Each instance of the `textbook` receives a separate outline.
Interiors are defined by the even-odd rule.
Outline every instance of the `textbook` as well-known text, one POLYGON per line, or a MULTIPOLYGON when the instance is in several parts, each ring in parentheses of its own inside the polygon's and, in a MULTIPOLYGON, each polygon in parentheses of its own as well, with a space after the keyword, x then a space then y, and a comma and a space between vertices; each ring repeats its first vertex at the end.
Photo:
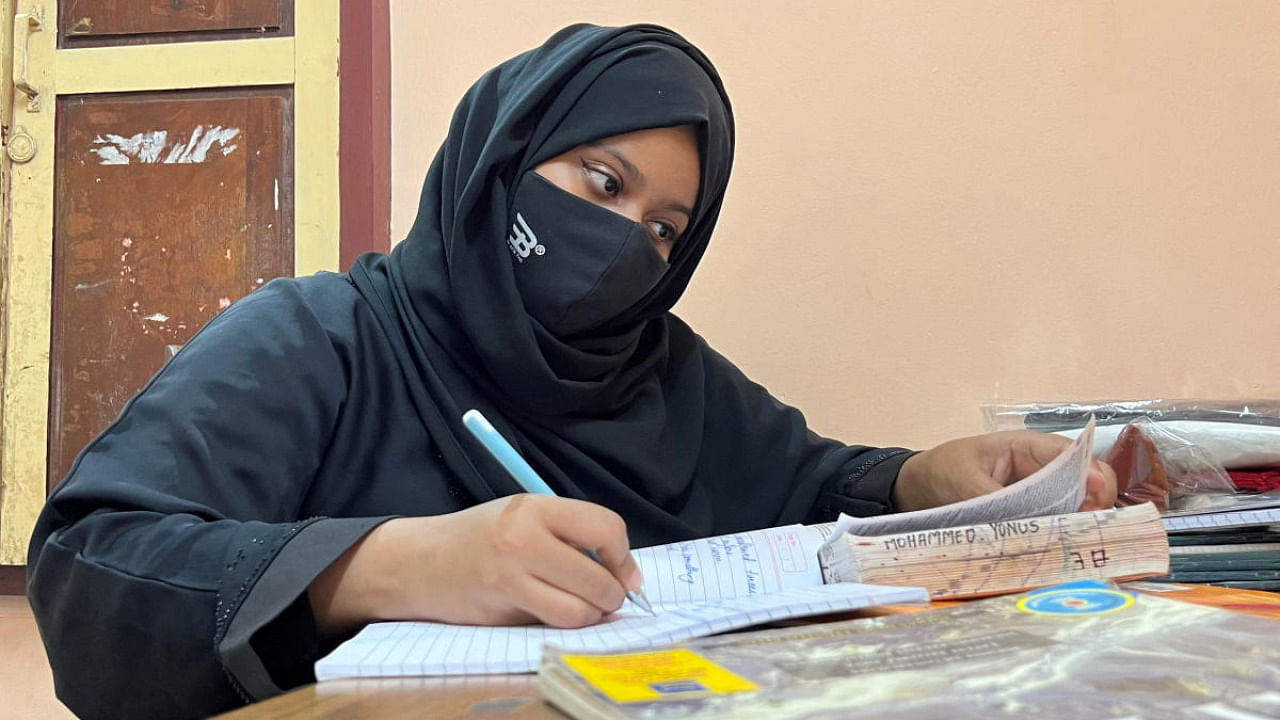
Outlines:
MULTIPOLYGON (((874 585, 868 581, 828 582, 818 557, 844 538, 845 527, 864 535, 950 528, 958 521, 996 524, 1045 515, 1065 515, 1078 508, 1084 497, 1091 431, 1087 431, 1040 471, 995 493, 932 510, 871 518, 842 518, 836 522, 810 526, 794 525, 740 532, 637 549, 633 553, 645 579, 645 591, 656 612, 651 616, 628 603, 598 624, 580 629, 561 629, 535 625, 511 627, 470 626, 431 622, 390 622, 370 624, 315 665, 317 678, 531 672, 537 668, 544 642, 584 651, 610 651, 642 648, 792 618, 849 611, 880 605, 928 601, 928 592, 917 585, 874 585)), ((1062 572, 1051 572, 1047 566, 1024 574, 1012 585, 1000 574, 983 571, 982 565, 964 564, 960 571, 976 573, 980 592, 1012 591, 1055 582, 1064 577, 1114 577, 1128 559, 1128 549, 1114 543, 1113 533, 1103 528, 1095 532, 1105 539, 1104 557, 1080 554, 1086 566, 1078 569, 1067 543, 1084 540, 1055 532, 1046 524, 1046 534, 1036 536, 1053 539, 1061 557, 1054 556, 1062 572)), ((985 564, 1018 565, 1012 551, 999 556, 999 547, 1013 547, 1000 537, 992 544, 972 544, 975 555, 997 551, 985 564)), ((911 579, 928 586, 927 578, 918 575, 911 579)), ((1166 572, 1163 566, 1147 574, 1166 572)))
POLYGON ((926 612, 725 635, 631 653, 588 654, 551 647, 544 653, 537 680, 541 695, 568 715, 581 720, 681 719, 690 718, 782 720, 797 718, 933 720, 1128 718, 1192 719, 1280 717, 1280 646, 1262 639, 1280 636, 1280 623, 1270 619, 1125 591, 1106 581, 1080 581, 1021 594, 984 599, 926 612))
POLYGON ((1095 512, 1082 512, 878 536, 844 535, 822 547, 819 557, 826 583, 858 582, 925 587, 934 599, 959 599, 1017 591, 1086 578, 1124 580, 1164 575, 1170 568, 1170 548, 1160 514, 1151 502, 1095 512))
POLYGON ((1169 544, 1159 513, 1151 503, 1094 512, 1076 512, 1084 497, 1094 427, 1091 422, 1075 441, 1039 471, 996 492, 929 510, 864 518, 841 517, 819 549, 825 582, 857 582, 926 587, 934 599, 956 599, 1018 591, 1086 578, 1125 580, 1164 574, 1169 570, 1169 544))

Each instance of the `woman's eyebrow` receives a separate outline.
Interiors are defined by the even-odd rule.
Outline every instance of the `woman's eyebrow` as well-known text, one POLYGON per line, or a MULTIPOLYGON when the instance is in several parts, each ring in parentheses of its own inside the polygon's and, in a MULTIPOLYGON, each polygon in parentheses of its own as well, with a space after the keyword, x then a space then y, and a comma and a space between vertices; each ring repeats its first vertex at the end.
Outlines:
POLYGON ((671 202, 664 206, 668 209, 685 214, 687 218, 692 218, 692 209, 688 206, 679 202, 671 202))
POLYGON ((635 181, 641 184, 645 183, 645 178, 643 174, 625 155, 621 150, 614 146, 596 142, 587 142, 587 146, 602 150, 610 154, 622 165, 625 172, 632 176, 635 181))

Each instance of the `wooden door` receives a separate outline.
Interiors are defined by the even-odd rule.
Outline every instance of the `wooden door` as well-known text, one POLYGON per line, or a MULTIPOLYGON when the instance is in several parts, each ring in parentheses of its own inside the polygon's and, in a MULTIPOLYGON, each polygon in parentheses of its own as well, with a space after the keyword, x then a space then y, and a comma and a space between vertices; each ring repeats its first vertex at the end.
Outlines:
POLYGON ((104 428, 167 358, 222 308, 274 277, 293 274, 291 89, 232 88, 209 91, 69 96, 60 100, 56 134, 50 399, 47 483, 50 489, 67 475, 78 452, 104 428))
POLYGON ((32 525, 48 489, 64 477, 83 445, 112 421, 124 404, 185 341, 222 308, 276 276, 339 268, 338 75, 339 0, 10 0, 13 7, 13 98, 6 135, 10 232, 5 254, 3 425, 1 431, 0 564, 21 564, 32 525))

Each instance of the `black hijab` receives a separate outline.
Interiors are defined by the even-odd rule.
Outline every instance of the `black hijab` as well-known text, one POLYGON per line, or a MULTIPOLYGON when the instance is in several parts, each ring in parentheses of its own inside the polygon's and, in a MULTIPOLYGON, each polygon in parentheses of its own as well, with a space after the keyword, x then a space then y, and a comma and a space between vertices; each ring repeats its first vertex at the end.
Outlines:
POLYGON ((511 59, 485 74, 465 95, 454 114, 447 138, 429 169, 413 229, 389 256, 363 255, 349 273, 352 282, 369 301, 393 344, 415 406, 449 469, 479 502, 521 491, 460 424, 468 408, 479 408, 562 496, 591 499, 617 510, 627 519, 633 542, 665 540, 708 531, 705 504, 687 502, 701 454, 732 449, 705 449, 706 391, 691 332, 668 312, 685 289, 710 239, 730 172, 734 132, 729 103, 715 69, 701 52, 670 30, 647 25, 613 28, 577 25, 557 33, 542 46, 511 59), (583 143, 639 129, 692 125, 698 140, 702 181, 691 221, 656 280, 635 288, 611 317, 585 321, 568 330, 547 327, 527 310, 509 236, 520 227, 512 207, 522 183, 538 181, 530 169, 583 143))

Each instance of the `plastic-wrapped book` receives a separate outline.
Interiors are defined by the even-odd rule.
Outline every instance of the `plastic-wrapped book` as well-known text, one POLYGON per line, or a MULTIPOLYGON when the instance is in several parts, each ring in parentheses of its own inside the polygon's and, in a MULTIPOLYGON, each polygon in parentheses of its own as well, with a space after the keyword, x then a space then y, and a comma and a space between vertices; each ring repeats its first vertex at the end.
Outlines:
POLYGON ((1021 594, 986 599, 928 612, 722 636, 637 653, 592 655, 547 649, 538 675, 543 696, 570 715, 585 720, 659 718, 810 719, 991 720, 997 718, 1159 718, 1166 720, 1280 717, 1280 646, 1271 640, 1280 636, 1280 625, 1274 620, 1152 596, 1132 594, 1103 581, 1082 581, 1021 594))

